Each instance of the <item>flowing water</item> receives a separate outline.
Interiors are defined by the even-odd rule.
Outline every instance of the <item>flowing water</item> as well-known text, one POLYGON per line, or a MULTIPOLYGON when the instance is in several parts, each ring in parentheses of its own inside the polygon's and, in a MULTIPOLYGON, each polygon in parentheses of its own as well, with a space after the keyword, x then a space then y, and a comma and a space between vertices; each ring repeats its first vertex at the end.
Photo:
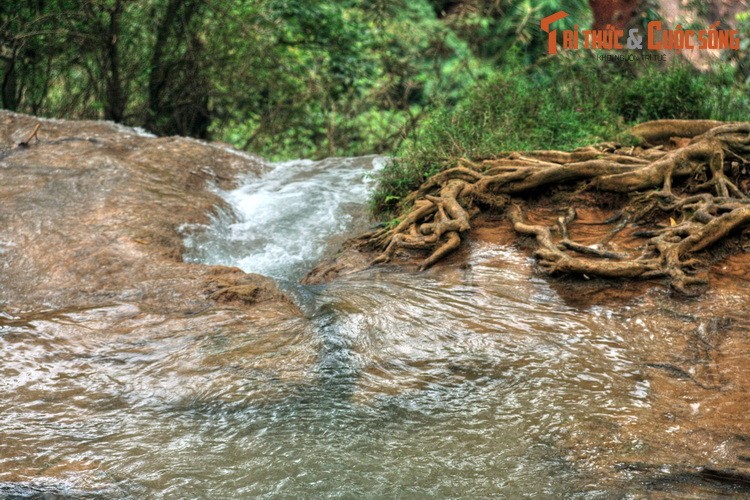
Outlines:
POLYGON ((574 307, 563 301, 545 280, 534 276, 526 256, 507 246, 475 244, 466 269, 415 273, 376 268, 321 286, 296 286, 297 279, 327 252, 340 234, 365 225, 364 210, 372 171, 382 166, 382 158, 284 162, 224 196, 236 213, 217 216, 210 228, 190 228, 188 260, 236 266, 278 278, 302 306, 306 318, 275 324, 247 321, 239 334, 219 329, 212 336, 193 332, 190 325, 201 321, 201 313, 164 328, 163 318, 141 314, 124 304, 96 310, 50 311, 22 318, 4 315, 0 323, 0 494, 26 496, 47 492, 75 496, 132 497, 460 497, 574 496, 607 497, 620 494, 616 484, 605 481, 592 463, 613 449, 639 450, 643 443, 608 430, 634 423, 650 404, 650 387, 642 362, 643 343, 659 325, 630 308, 574 307))
POLYGON ((237 190, 219 193, 233 209, 232 213, 221 212, 207 230, 192 231, 186 242, 188 261, 235 266, 246 271, 270 276, 292 286, 330 250, 349 233, 363 227, 369 191, 373 183, 372 174, 383 166, 387 159, 380 157, 362 157, 358 158, 333 158, 315 162, 308 160, 297 160, 277 164, 259 180, 252 177, 237 190))

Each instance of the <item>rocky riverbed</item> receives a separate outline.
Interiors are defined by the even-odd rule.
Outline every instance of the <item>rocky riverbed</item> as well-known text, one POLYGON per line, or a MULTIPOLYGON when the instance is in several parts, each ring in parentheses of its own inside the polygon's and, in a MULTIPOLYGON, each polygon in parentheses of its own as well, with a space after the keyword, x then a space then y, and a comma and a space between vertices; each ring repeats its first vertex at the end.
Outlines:
MULTIPOLYGON (((374 157, 272 164, 224 146, 181 138, 157 138, 109 123, 52 121, 2 111, 0 120, 0 354, 0 495, 96 497, 203 497, 279 495, 396 496, 617 496, 634 495, 695 497, 750 492, 750 323, 746 314, 750 260, 739 239, 729 253, 716 256, 706 294, 692 298, 675 296, 663 283, 549 278, 535 271, 531 241, 518 240, 503 214, 488 212, 474 220, 465 245, 424 273, 416 271, 421 255, 400 254, 398 264, 368 267, 373 256, 346 243, 336 255, 314 266, 322 251, 310 251, 311 226, 328 235, 316 245, 337 245, 342 230, 365 227, 366 174, 376 167, 374 157), (241 270, 257 269, 259 263, 284 284, 283 292, 271 278, 241 270), (277 257, 279 247, 292 257, 287 268, 277 257), (269 237, 251 234, 268 225, 269 237), (38 137, 23 144, 39 123, 38 137), (303 285, 292 283, 308 269, 303 285), (269 211, 267 201, 284 199, 269 211)), ((570 227, 571 237, 585 243, 601 239, 603 227, 586 223, 609 217, 613 211, 590 200, 570 227)), ((558 215, 555 203, 543 199, 528 205, 527 216, 534 223, 551 223, 558 215)), ((627 248, 629 233, 626 229, 613 243, 627 248)))

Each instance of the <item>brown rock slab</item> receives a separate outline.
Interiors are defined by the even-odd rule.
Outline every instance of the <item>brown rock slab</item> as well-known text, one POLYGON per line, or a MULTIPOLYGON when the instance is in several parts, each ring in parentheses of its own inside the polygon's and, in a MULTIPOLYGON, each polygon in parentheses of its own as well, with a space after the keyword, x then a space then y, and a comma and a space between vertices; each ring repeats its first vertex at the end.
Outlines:
POLYGON ((245 274, 241 270, 184 263, 181 225, 207 223, 211 214, 224 203, 209 187, 230 187, 238 175, 258 174, 265 166, 263 160, 219 145, 178 137, 154 138, 111 123, 46 120, 2 111, 0 115, 0 197, 4 206, 0 216, 0 281, 0 300, 9 312, 45 309, 99 307, 116 303, 135 303, 143 312, 182 313, 219 306, 243 309, 270 302, 292 315, 298 314, 291 301, 280 292, 272 280, 261 276, 245 274), (19 138, 38 125, 37 137, 25 147, 15 147, 19 138))

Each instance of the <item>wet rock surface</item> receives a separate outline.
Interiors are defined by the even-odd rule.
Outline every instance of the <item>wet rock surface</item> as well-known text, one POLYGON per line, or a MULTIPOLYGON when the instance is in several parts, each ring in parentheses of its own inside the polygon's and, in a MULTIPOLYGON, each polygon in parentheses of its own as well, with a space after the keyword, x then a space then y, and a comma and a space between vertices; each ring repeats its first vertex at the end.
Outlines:
MULTIPOLYGON (((572 463, 591 473, 593 483, 608 491, 623 489, 658 497, 676 495, 693 498, 717 495, 750 493, 750 324, 743 310, 750 299, 750 258, 740 236, 715 252, 715 263, 710 270, 711 290, 702 297, 688 298, 675 294, 662 282, 568 278, 544 278, 562 309, 569 308, 585 321, 594 315, 603 334, 613 335, 627 347, 627 358, 641 402, 631 407, 623 406, 621 415, 607 415, 604 409, 593 407, 563 426, 558 451, 572 463)), ((509 221, 500 214, 478 216, 466 237, 469 243, 428 271, 417 272, 423 253, 403 251, 399 256, 400 265, 377 266, 385 273, 411 273, 454 285, 475 281, 477 254, 488 248, 505 248, 528 258, 522 263, 499 257, 478 265, 495 266, 525 275, 530 290, 540 278, 532 261, 533 242, 518 240, 509 221)), ((353 241, 345 244, 338 256, 320 264, 304 278, 307 283, 332 283, 372 272, 368 266, 377 253, 359 250, 353 241)), ((571 235, 584 244, 599 241, 606 230, 593 223, 611 217, 616 210, 593 205, 580 209, 578 223, 571 226, 571 235)), ((553 201, 542 199, 532 205, 527 217, 535 223, 553 224, 560 211, 553 201)), ((407 379, 384 384, 374 391, 423 390, 426 384, 407 379)), ((613 241, 614 248, 630 248, 634 240, 627 229, 613 241)), ((371 378, 398 360, 384 357, 373 361, 371 378)), ((491 376, 485 366, 462 367, 477 377, 491 376)), ((534 296, 519 280, 517 296, 534 296)), ((546 332, 553 340, 558 334, 553 326, 546 332)), ((358 396, 366 398, 372 389, 364 388, 358 396)), ((479 318, 466 321, 482 323, 479 318)))
MULTIPOLYGON (((42 121, 37 140, 18 148, 40 120, 0 112, 0 354, 0 496, 191 497, 261 496, 273 491, 290 496, 331 495, 488 497, 506 495, 619 497, 626 495, 699 497, 747 493, 750 458, 750 324, 746 316, 750 262, 740 240, 713 264, 710 291, 698 298, 675 297, 661 283, 547 278, 536 273, 530 256, 534 243, 518 240, 502 213, 485 213, 473 221, 468 243, 427 271, 416 272, 423 255, 399 255, 400 264, 367 268, 373 256, 348 246, 308 274, 296 296, 307 317, 269 279, 230 267, 184 263, 182 226, 207 224, 217 207, 229 209, 210 186, 231 189, 238 176, 266 169, 262 161, 215 145, 179 138, 151 138, 108 123, 42 121)), ((570 230, 577 242, 600 241, 604 228, 590 223, 612 216, 614 209, 585 203, 570 230)), ((551 223, 559 214, 553 202, 542 197, 527 210, 531 223, 551 223)), ((612 244, 626 248, 631 244, 627 229, 612 244)))
POLYGON ((297 306, 267 277, 245 273, 237 268, 184 263, 182 225, 204 223, 223 202, 211 187, 231 187, 239 176, 256 174, 266 167, 263 160, 218 145, 182 138, 157 138, 110 123, 48 120, 0 111, 0 342, 3 352, 0 440, 0 496, 73 495, 129 496, 133 494, 116 485, 99 459, 88 459, 93 449, 86 436, 71 430, 91 425, 101 428, 105 437, 126 426, 118 415, 127 406, 170 407, 195 403, 205 398, 227 401, 237 397, 231 389, 249 383, 260 395, 278 380, 304 380, 316 354, 313 340, 304 336, 304 321, 297 306), (289 324, 298 334, 265 334, 268 324, 289 324), (38 410, 48 421, 25 428, 19 423, 38 410), (45 452, 44 439, 57 440, 67 453, 45 452), (36 138, 18 146, 40 124, 36 138))
POLYGON ((182 262, 183 236, 178 229, 184 224, 204 223, 223 202, 210 188, 230 186, 240 175, 256 174, 264 168, 263 160, 216 145, 183 138, 147 138, 135 131, 107 123, 52 121, 5 112, 0 114, 0 197, 3 209, 0 213, 1 302, 7 313, 77 307, 96 307, 124 302, 137 305, 144 312, 188 313, 229 304, 240 309, 260 305, 293 314, 295 309, 270 279, 257 275, 249 275, 232 268, 186 264, 182 262), (38 134, 27 146, 14 147, 40 123, 38 134))

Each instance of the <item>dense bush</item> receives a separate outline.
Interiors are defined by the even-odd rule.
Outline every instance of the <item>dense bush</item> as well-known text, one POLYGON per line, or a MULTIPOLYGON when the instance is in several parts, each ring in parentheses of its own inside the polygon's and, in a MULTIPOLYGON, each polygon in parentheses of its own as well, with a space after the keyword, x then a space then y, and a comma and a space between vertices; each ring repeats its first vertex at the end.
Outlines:
POLYGON ((669 68, 652 67, 630 82, 625 82, 619 88, 616 110, 627 122, 634 122, 658 119, 679 118, 688 119, 711 118, 727 120, 740 119, 747 119, 747 115, 749 99, 746 85, 735 86, 732 67, 719 67, 712 73, 699 73, 691 67, 684 65, 676 65, 669 68))

